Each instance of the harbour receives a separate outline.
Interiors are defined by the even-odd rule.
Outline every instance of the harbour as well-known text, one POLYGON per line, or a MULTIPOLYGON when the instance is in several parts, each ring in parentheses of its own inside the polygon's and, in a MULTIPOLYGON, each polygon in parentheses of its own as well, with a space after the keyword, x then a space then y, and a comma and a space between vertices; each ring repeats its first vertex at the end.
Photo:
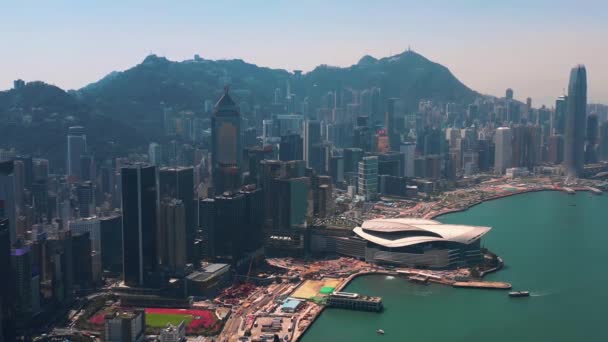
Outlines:
MULTIPOLYGON (((300 340, 309 341, 338 339, 355 341, 394 340, 426 340, 449 339, 453 341, 490 340, 497 341, 564 341, 580 340, 599 341, 608 340, 608 333, 602 328, 601 307, 607 305, 602 284, 608 281, 608 275, 597 268, 602 266, 582 262, 588 258, 608 259, 608 252, 603 243, 608 237, 603 225, 608 219, 605 209, 608 204, 605 196, 591 196, 581 192, 571 196, 553 190, 514 196, 481 204, 466 211, 437 218, 442 222, 491 225, 493 229, 485 244, 504 259, 505 269, 489 273, 483 279, 492 282, 510 282, 515 289, 529 291, 529 298, 515 299, 502 290, 486 290, 471 288, 458 288, 432 283, 426 286, 407 281, 408 273, 397 271, 401 276, 378 274, 355 277, 341 290, 383 297, 384 311, 379 314, 329 308, 325 309, 300 340), (386 330, 386 337, 374 332, 379 328, 386 330), (573 272, 586 275, 587 279, 573 276, 573 272), (550 215, 535 215, 537 211, 550 212, 550 215), (465 306, 468 313, 464 316, 458 314, 465 306), (505 326, 509 328, 505 334, 498 334, 505 326), (435 329, 435 325, 441 325, 443 329, 435 329)), ((417 271, 425 275, 428 271, 417 271)))

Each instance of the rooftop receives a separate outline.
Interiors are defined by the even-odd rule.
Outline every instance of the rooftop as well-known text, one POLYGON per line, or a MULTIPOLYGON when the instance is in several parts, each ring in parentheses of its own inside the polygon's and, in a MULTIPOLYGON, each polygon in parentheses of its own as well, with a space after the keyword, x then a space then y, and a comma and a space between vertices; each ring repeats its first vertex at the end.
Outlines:
POLYGON ((422 243, 441 241, 448 242, 453 242, 465 244, 470 244, 478 240, 490 230, 490 227, 446 224, 437 221, 413 218, 395 218, 391 219, 374 219, 363 222, 362 226, 354 228, 354 233, 360 237, 379 245, 392 248, 404 247, 422 243))

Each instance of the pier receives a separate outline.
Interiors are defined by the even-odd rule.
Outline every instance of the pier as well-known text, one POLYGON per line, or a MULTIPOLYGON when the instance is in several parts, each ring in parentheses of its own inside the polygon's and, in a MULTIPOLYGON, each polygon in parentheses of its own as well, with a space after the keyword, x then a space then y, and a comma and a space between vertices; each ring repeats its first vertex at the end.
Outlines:
POLYGON ((452 284, 453 287, 462 288, 467 288, 490 289, 494 289, 507 290, 512 288, 512 285, 510 283, 502 282, 493 282, 473 281, 468 282, 456 282, 452 284))
POLYGON ((587 186, 586 189, 596 195, 601 195, 603 192, 599 189, 589 186, 587 186))
POLYGON ((334 307, 355 310, 380 312, 383 309, 382 298, 380 297, 363 296, 356 293, 340 292, 335 292, 328 296, 327 301, 327 306, 334 307))
POLYGON ((577 192, 573 189, 568 187, 563 187, 562 190, 566 192, 568 194, 572 195, 576 193, 577 192))

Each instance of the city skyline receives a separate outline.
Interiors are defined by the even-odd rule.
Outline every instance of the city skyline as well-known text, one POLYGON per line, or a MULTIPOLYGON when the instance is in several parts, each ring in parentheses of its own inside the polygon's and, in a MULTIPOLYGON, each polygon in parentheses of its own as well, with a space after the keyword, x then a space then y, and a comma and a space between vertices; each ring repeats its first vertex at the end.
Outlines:
POLYGON ((608 54, 608 48, 600 44, 605 23, 600 14, 606 12, 608 5, 599 1, 586 1, 582 5, 540 0, 530 4, 522 1, 506 4, 482 4, 476 1, 449 2, 437 1, 424 5, 408 1, 403 3, 388 1, 371 5, 360 2, 333 2, 322 6, 314 1, 302 4, 242 2, 234 1, 229 12, 222 9, 224 4, 202 4, 191 2, 168 5, 156 2, 124 4, 110 3, 103 7, 66 0, 52 5, 41 4, 32 10, 18 3, 6 7, 7 19, 0 22, 0 30, 6 34, 5 43, 12 48, 0 58, 6 71, 0 77, 0 89, 10 89, 12 80, 21 78, 27 81, 40 80, 68 89, 77 89, 96 81, 113 71, 122 71, 140 63, 147 54, 155 53, 173 60, 190 59, 195 53, 206 59, 240 59, 266 67, 309 71, 321 64, 346 67, 356 63, 364 54, 380 58, 400 53, 410 47, 428 58, 449 68, 456 77, 469 87, 484 94, 502 96, 505 88, 514 88, 516 99, 523 101, 530 96, 535 107, 543 104, 552 107, 555 99, 567 88, 568 74, 563 71, 577 64, 585 64, 589 71, 589 103, 608 103, 608 70, 601 56, 608 54), (229 44, 238 39, 241 44, 229 44), (314 25, 306 18, 314 18, 314 25), (222 22, 231 22, 227 28, 222 22))

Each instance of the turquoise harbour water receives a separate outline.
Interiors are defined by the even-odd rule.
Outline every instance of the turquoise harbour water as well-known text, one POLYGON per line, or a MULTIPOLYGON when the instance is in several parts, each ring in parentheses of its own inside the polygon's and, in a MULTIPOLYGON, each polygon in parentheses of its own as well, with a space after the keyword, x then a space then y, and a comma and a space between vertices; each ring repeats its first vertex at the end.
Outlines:
POLYGON ((366 276, 357 278, 347 286, 346 291, 383 297, 385 308, 383 313, 358 312, 339 309, 326 309, 303 337, 303 342, 322 341, 518 341, 608 341, 608 194, 597 196, 582 191, 573 196, 558 192, 541 192, 514 196, 481 204, 467 211, 439 217, 441 222, 491 226, 492 230, 484 237, 483 244, 504 259, 506 267, 499 272, 486 276, 485 280, 511 282, 515 290, 531 290, 532 296, 528 298, 509 298, 506 291, 465 289, 458 289, 434 284, 426 286, 412 284, 402 278, 385 276, 366 276), (385 336, 374 333, 379 328, 385 330, 385 336))

